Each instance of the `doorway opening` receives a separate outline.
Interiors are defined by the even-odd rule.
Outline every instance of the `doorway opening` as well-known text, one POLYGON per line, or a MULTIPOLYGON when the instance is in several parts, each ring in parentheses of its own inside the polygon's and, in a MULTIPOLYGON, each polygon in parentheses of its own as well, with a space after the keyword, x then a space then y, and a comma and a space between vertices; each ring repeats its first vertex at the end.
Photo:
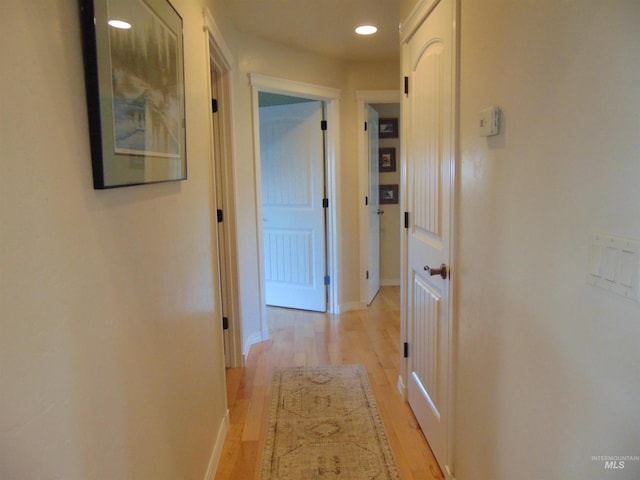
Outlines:
POLYGON ((324 141, 326 126, 324 101, 265 92, 259 92, 259 124, 260 136, 262 228, 265 288, 265 299, 267 306, 271 306, 325 312, 327 303, 326 222, 326 211, 328 204, 326 193, 326 167, 324 141))
POLYGON ((338 230, 337 205, 339 201, 336 182, 339 177, 339 163, 337 159, 340 90, 250 73, 252 91, 254 122, 254 149, 256 184, 256 198, 260 291, 263 332, 266 331, 266 304, 282 305, 281 300, 286 300, 288 307, 339 313, 338 284, 340 275, 337 246, 338 230), (288 155, 292 148, 300 146, 313 153, 300 162, 294 162, 288 155), (315 305, 296 303, 315 289, 315 305), (292 214, 288 224, 279 223, 286 214, 292 214), (315 223, 306 223, 313 215, 315 223))
POLYGON ((207 43, 207 55, 211 103, 210 125, 212 158, 212 186, 213 190, 212 207, 214 231, 212 231, 212 246, 214 253, 214 267, 216 290, 216 302, 219 306, 215 320, 218 321, 223 333, 225 367, 239 367, 243 365, 238 298, 237 251, 235 247, 236 217, 234 205, 234 183, 231 93, 233 57, 210 12, 205 9, 204 20, 204 27, 207 43))
POLYGON ((362 270, 360 289, 360 302, 363 309, 372 302, 381 286, 398 286, 400 282, 401 202, 400 176, 401 170, 401 150, 399 130, 400 108, 400 92, 396 90, 389 91, 356 91, 359 129, 362 133, 359 145, 359 183, 362 211, 360 218, 360 262, 362 270), (378 126, 382 124, 382 132, 378 126))

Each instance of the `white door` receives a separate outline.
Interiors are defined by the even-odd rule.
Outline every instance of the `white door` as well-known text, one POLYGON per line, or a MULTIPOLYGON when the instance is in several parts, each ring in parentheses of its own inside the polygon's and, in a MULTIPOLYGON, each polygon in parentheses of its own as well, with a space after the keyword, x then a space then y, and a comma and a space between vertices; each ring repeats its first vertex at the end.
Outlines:
POLYGON ((323 133, 321 129, 322 105, 319 101, 308 102, 260 108, 260 142, 264 256, 265 266, 265 292, 267 305, 318 311, 326 311, 325 264, 325 214, 323 206, 324 190, 324 162, 323 133))
POLYGON ((406 292, 409 348, 407 385, 409 402, 441 467, 447 469, 453 467, 449 464, 448 435, 450 419, 452 331, 450 313, 450 278, 448 270, 452 227, 452 195, 454 191, 455 142, 454 49, 453 40, 454 0, 442 0, 409 40, 403 52, 403 68, 409 75, 409 89, 407 101, 407 160, 406 183, 409 224, 407 247, 406 292), (447 269, 445 274, 440 274, 441 264, 447 269))
POLYGON ((378 133, 379 129, 378 120, 378 113, 371 106, 367 106, 367 122, 369 178, 368 199, 368 219, 369 245, 367 275, 368 282, 367 287, 368 292, 367 304, 371 304, 379 290, 380 286, 380 218, 379 216, 382 212, 380 208, 379 197, 379 159, 378 157, 379 153, 378 133))

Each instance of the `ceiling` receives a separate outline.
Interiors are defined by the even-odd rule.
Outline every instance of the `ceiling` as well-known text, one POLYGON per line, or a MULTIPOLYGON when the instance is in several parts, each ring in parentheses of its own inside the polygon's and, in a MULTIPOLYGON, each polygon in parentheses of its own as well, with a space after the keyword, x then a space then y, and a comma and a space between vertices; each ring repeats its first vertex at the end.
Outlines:
POLYGON ((238 30, 277 42, 325 55, 345 60, 370 60, 374 59, 395 60, 399 59, 399 0, 223 0, 228 15, 238 30), (354 33, 355 27, 362 24, 375 24, 378 28, 378 33, 368 36, 361 36, 354 33))

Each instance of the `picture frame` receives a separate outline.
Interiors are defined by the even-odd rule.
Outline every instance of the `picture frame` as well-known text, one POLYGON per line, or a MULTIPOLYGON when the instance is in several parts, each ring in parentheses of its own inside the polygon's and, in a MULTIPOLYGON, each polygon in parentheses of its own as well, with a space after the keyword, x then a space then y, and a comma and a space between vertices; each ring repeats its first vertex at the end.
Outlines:
POLYGON ((379 118, 379 138, 398 138, 398 118, 379 118))
POLYGON ((379 147, 379 172, 396 172, 396 149, 391 147, 390 148, 386 148, 379 147))
POLYGON ((162 182, 183 180, 187 178, 186 126, 185 115, 183 19, 168 0, 79 0, 91 155, 94 189, 103 189, 162 182))
POLYGON ((380 184, 379 187, 379 204, 399 204, 398 191, 398 184, 388 184, 384 185, 380 184))

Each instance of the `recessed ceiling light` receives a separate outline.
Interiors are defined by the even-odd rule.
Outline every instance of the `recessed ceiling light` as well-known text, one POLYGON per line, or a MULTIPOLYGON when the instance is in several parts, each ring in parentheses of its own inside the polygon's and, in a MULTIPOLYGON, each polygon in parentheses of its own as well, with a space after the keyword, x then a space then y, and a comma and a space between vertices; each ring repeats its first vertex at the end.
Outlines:
POLYGON ((132 25, 127 22, 120 20, 109 20, 108 23, 111 26, 115 28, 124 29, 130 29, 132 25))
POLYGON ((355 30, 356 33, 362 35, 369 35, 377 32, 377 27, 376 27, 372 25, 361 25, 363 26, 358 26, 355 30))

